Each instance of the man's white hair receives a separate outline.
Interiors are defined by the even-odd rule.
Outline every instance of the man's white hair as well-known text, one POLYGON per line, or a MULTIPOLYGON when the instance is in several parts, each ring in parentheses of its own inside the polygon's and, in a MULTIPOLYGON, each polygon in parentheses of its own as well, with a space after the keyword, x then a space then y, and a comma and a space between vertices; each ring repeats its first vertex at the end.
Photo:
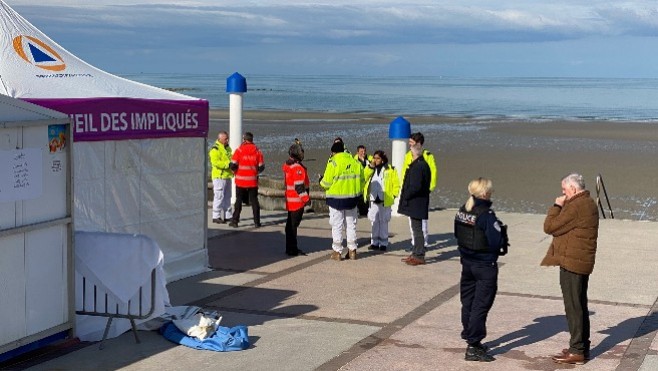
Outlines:
POLYGON ((566 184, 570 184, 574 186, 580 191, 585 189, 585 184, 584 179, 582 175, 578 173, 572 173, 562 178, 562 182, 566 184))

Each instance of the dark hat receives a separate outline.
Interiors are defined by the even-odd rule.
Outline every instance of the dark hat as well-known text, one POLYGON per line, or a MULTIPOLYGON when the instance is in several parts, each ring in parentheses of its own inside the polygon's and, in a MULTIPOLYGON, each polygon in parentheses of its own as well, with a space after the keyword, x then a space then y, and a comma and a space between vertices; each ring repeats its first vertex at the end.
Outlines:
POLYGON ((294 144, 290 146, 289 151, 289 156, 301 162, 304 158, 304 152, 303 147, 299 144, 294 144))
POLYGON ((337 153, 344 152, 344 146, 343 142, 336 142, 332 145, 331 150, 332 153, 337 153))

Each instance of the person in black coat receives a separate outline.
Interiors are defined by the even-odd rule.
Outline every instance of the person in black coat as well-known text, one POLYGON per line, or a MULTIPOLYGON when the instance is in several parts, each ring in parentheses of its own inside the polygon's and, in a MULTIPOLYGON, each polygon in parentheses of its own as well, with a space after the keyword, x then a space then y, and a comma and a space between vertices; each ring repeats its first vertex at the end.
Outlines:
POLYGON ((429 192, 431 177, 431 171, 429 166, 422 156, 422 146, 411 146, 412 161, 407 170, 404 178, 399 202, 398 213, 408 216, 411 221, 411 227, 413 235, 414 245, 410 256, 402 259, 406 264, 414 266, 425 264, 425 253, 426 251, 424 237, 422 231, 422 219, 428 219, 429 205, 429 192))

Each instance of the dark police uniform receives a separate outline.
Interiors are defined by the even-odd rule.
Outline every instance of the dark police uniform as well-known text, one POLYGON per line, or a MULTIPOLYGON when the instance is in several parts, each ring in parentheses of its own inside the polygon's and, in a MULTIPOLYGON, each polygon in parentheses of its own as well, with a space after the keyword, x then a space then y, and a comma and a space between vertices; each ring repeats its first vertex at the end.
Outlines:
POLYGON ((508 244, 506 228, 498 219, 491 208, 491 201, 475 198, 474 208, 468 213, 462 205, 455 217, 455 233, 461 258, 462 270, 460 284, 460 295, 462 306, 461 318, 463 329, 461 336, 470 345, 478 345, 486 336, 486 321, 488 313, 493 304, 497 290, 498 267, 497 262, 499 256, 506 254, 508 244))

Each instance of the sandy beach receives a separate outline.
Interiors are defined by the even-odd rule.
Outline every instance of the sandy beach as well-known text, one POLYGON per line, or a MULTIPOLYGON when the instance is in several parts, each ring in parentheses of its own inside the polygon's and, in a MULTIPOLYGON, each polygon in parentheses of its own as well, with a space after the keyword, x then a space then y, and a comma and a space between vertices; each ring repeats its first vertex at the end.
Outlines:
MULTIPOLYGON (((495 210, 543 214, 559 194, 561 177, 573 171, 582 173, 593 196, 596 197, 596 177, 600 174, 604 181, 615 218, 637 220, 658 220, 657 194, 658 178, 655 174, 655 160, 658 156, 658 124, 640 122, 583 121, 512 121, 508 119, 428 116, 404 116, 412 123, 411 132, 420 131, 426 136, 425 147, 436 155, 438 173, 438 185, 431 198, 431 206, 435 208, 456 208, 465 201, 467 184, 473 177, 484 176, 493 179, 495 190, 493 197, 495 210)), ((306 151, 305 163, 312 179, 323 172, 332 139, 341 135, 350 151, 355 152, 357 145, 364 144, 370 154, 380 148, 390 154, 392 144, 388 138, 388 125, 395 117, 385 115, 332 113, 245 111, 243 118, 243 131, 251 131, 266 160, 265 177, 281 178, 281 164, 287 157, 287 149, 295 137, 301 139, 306 151)), ((228 112, 224 110, 211 110, 209 140, 215 140, 218 130, 229 130, 228 112)))

